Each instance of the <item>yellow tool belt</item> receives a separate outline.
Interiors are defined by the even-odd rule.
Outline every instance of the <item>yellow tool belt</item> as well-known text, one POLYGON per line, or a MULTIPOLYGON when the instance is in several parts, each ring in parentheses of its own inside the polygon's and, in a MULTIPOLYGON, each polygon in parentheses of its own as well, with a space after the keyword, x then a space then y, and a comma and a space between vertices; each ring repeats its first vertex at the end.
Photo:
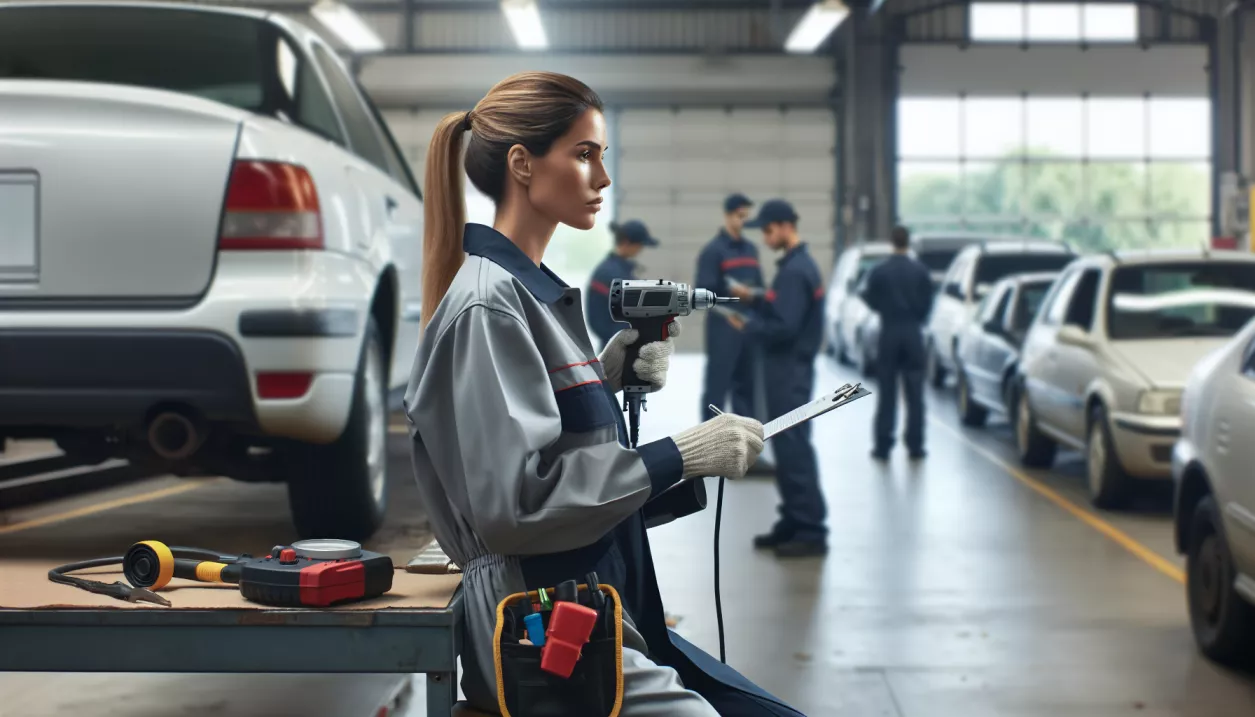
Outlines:
MULTIPOLYGON (((523 616, 534 611, 530 606, 541 601, 537 591, 515 593, 502 600, 497 607, 493 650, 498 696, 498 705, 504 717, 618 717, 623 701, 623 657, 622 606, 617 590, 602 583, 599 588, 606 597, 606 604, 568 679, 541 669, 542 648, 521 642, 526 638, 523 616)), ((547 631, 550 612, 540 612, 547 631)), ((578 588, 581 594, 588 591, 587 585, 581 584, 578 588)))

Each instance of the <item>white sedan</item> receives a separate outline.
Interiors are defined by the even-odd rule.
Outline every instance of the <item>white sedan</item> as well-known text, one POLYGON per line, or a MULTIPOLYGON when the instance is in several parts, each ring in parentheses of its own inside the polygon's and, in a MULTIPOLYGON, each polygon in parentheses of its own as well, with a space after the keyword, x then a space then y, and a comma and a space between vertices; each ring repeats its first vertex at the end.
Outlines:
POLYGON ((1183 432, 1173 451, 1172 467, 1175 484, 1175 533, 1177 550, 1187 556, 1187 594, 1192 627, 1201 652, 1218 661, 1232 664, 1255 660, 1255 472, 1255 446, 1250 427, 1255 424, 1255 320, 1251 321, 1233 340, 1201 361, 1192 371, 1182 398, 1183 432))
POLYGON ((181 474, 215 474, 287 482, 295 524, 300 535, 364 539, 381 524, 386 504, 387 390, 405 382, 417 341, 422 208, 418 187, 379 114, 329 47, 304 26, 267 12, 188 5, 0 3, 0 226, 0 435, 55 438, 65 451, 98 459, 112 454, 181 474))

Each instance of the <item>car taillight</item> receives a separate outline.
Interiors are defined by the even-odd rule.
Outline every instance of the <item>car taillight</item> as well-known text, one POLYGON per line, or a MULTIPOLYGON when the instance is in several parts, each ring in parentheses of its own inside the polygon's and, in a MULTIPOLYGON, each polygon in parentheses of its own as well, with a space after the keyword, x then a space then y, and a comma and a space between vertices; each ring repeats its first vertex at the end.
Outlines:
POLYGON ((258 397, 262 399, 294 399, 302 397, 308 393, 313 381, 313 374, 308 372, 258 372, 256 379, 258 397))
POLYGON ((324 245, 320 208, 317 191, 312 178, 305 168, 292 164, 268 161, 240 160, 233 165, 225 203, 219 246, 220 250, 267 250, 322 249, 324 245))

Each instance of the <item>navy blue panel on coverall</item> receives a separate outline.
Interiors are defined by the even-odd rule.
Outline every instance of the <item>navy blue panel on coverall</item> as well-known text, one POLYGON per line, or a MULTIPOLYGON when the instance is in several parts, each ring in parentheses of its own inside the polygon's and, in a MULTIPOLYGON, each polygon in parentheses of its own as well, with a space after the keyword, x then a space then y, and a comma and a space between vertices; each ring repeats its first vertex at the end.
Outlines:
MULTIPOLYGON (((814 386, 814 364, 822 343, 824 303, 824 286, 819 269, 804 244, 798 244, 782 258, 771 288, 746 330, 762 342, 767 384, 766 390, 769 419, 774 419, 810 401, 814 386)), ((826 506, 821 489, 816 457, 811 441, 811 423, 807 422, 773 437, 777 466, 776 476, 782 500, 778 530, 800 541, 820 541, 826 538, 826 506)))
MULTIPOLYGON (((754 400, 756 373, 754 348, 745 334, 729 324, 725 318, 709 311, 705 319, 707 361, 699 415, 704 419, 713 417, 707 406, 726 407, 728 394, 732 391, 732 412, 749 417, 759 416, 754 400)), ((752 288, 762 288, 763 280, 757 247, 747 240, 735 238, 722 228, 719 233, 699 254, 695 287, 708 289, 721 296, 731 296, 728 277, 752 288)), ((752 308, 743 303, 726 305, 746 315, 752 308)))
POLYGON ((614 321, 609 310, 609 296, 611 283, 617 279, 635 279, 636 263, 612 252, 596 266, 593 272, 585 299, 585 311, 589 327, 600 342, 598 348, 599 352, 618 331, 629 328, 628 324, 614 321))
POLYGON ((883 456, 893 447, 899 378, 906 398, 907 408, 906 445, 913 455, 924 451, 924 419, 923 386, 926 359, 923 330, 932 308, 933 288, 928 269, 921 262, 902 254, 895 254, 871 269, 862 297, 872 311, 880 315, 881 325, 877 363, 878 401, 874 432, 875 452, 883 456))

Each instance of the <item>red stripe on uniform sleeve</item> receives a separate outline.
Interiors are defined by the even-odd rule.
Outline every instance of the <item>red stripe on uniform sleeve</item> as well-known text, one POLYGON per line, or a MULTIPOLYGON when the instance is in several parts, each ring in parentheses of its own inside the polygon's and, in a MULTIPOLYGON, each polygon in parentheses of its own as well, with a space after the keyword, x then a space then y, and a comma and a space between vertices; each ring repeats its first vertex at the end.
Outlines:
POLYGON ((610 291, 607 285, 594 279, 590 284, 590 288, 596 292, 605 295, 609 295, 610 291))
POLYGON ((752 257, 740 257, 723 261, 720 265, 721 270, 727 270, 735 268, 750 267, 758 267, 759 263, 757 259, 752 257))
POLYGON ((774 302, 776 298, 776 293, 774 289, 769 289, 766 293, 765 297, 768 302, 774 302))
POLYGON ((820 287, 815 290, 813 297, 817 300, 823 298, 825 294, 825 291, 823 287, 820 287))

